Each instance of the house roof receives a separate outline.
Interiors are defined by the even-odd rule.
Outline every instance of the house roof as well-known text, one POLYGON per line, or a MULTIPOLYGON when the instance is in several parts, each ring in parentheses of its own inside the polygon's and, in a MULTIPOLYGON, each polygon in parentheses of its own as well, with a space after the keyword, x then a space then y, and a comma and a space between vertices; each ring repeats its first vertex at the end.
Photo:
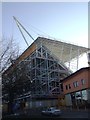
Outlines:
POLYGON ((73 73, 64 79, 63 78, 62 83, 68 80, 81 72, 88 70, 87 71, 89 70, 90 72, 90 67, 85 67, 83 68, 82 68, 73 73))

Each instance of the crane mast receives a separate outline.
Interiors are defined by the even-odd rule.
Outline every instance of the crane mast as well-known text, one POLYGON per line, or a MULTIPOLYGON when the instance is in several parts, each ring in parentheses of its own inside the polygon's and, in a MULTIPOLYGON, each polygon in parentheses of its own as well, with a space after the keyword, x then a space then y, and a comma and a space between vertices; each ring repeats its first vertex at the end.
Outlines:
POLYGON ((32 40, 34 40, 34 39, 30 34, 24 27, 16 18, 16 17, 13 16, 14 19, 19 29, 24 40, 28 47, 29 45, 22 31, 20 27, 21 26, 23 30, 27 33, 32 40))

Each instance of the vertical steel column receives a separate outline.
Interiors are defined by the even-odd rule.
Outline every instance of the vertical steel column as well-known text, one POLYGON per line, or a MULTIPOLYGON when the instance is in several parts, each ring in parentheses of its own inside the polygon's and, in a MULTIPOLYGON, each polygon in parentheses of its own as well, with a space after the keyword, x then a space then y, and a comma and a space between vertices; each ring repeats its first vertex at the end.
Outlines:
POLYGON ((78 67, 79 63, 79 51, 80 51, 78 47, 77 54, 77 68, 76 69, 78 70, 79 65, 78 67))
POLYGON ((90 67, 90 51, 86 52, 87 55, 88 67, 90 67))
POLYGON ((48 91, 47 90, 48 94, 50 89, 48 88, 50 88, 49 83, 49 73, 47 73, 48 77, 48 84, 47 88, 48 87, 47 89, 48 91))
MULTIPOLYGON (((41 82, 42 80, 42 74, 39 81, 39 83, 43 83, 41 82)), ((42 41, 41 44, 40 48, 41 46, 41 57, 42 55, 42 41)), ((40 86, 40 94, 42 90, 42 86, 40 86)), ((40 69, 40 74, 41 72, 41 67, 40 69)), ((41 66, 41 63, 40 64, 41 66)))
POLYGON ((40 42, 41 54, 42 57, 42 42, 40 42))
POLYGON ((48 63, 49 61, 47 57, 47 75, 48 79, 47 84, 47 93, 49 93, 49 68, 48 63))
POLYGON ((37 45, 36 46, 36 57, 38 57, 37 45))
POLYGON ((38 57, 37 44, 36 45, 36 49, 35 52, 36 50, 35 62, 35 79, 34 77, 35 81, 35 94, 37 94, 37 77, 38 79, 36 72, 37 65, 36 64, 36 58, 38 57))
MULTIPOLYGON (((48 59, 47 50, 46 53, 46 75, 48 75, 48 61, 49 63, 48 59)), ((48 81, 46 81, 46 92, 48 92, 48 81)))
MULTIPOLYGON (((36 66, 37 68, 36 64, 36 60, 37 52, 36 55, 34 59, 35 61, 34 60, 35 64, 35 68, 34 66, 35 72, 35 79, 34 77, 35 81, 35 94, 37 94, 37 81, 36 83, 37 79, 36 72, 36 66)), ((36 52, 37 50, 37 44, 36 46, 36 52)))
POLYGON ((69 61, 69 70, 70 68, 71 64, 71 60, 72 56, 71 58, 72 54, 72 45, 70 46, 70 50, 69 61))
POLYGON ((64 47, 63 46, 65 45, 62 45, 61 52, 61 56, 60 54, 61 60, 62 62, 63 53, 64 47))

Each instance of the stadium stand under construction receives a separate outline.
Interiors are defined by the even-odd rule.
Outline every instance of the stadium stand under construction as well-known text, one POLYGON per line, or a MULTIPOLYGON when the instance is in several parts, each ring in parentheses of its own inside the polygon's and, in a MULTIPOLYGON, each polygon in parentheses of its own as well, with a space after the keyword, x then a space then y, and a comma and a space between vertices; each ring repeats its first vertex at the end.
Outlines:
POLYGON ((2 86, 3 90, 2 95, 3 93, 3 100, 7 102, 9 101, 9 96, 10 94, 13 99, 13 100, 25 98, 30 97, 36 97, 51 96, 61 94, 62 89, 62 85, 60 84, 63 79, 71 74, 72 72, 70 69, 65 66, 65 62, 69 61, 69 60, 74 58, 85 52, 89 51, 88 50, 87 48, 74 45, 58 41, 40 37, 38 37, 20 56, 16 61, 14 61, 12 65, 4 72, 2 76, 3 76, 2 86))

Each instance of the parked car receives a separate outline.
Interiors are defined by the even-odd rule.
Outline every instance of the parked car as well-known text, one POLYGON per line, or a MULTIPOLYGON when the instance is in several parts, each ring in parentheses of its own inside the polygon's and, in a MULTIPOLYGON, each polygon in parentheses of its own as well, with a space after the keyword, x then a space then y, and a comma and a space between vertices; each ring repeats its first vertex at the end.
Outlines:
POLYGON ((42 114, 45 115, 55 115, 56 116, 61 115, 61 110, 54 107, 49 107, 51 108, 47 108, 47 109, 42 111, 42 114))

